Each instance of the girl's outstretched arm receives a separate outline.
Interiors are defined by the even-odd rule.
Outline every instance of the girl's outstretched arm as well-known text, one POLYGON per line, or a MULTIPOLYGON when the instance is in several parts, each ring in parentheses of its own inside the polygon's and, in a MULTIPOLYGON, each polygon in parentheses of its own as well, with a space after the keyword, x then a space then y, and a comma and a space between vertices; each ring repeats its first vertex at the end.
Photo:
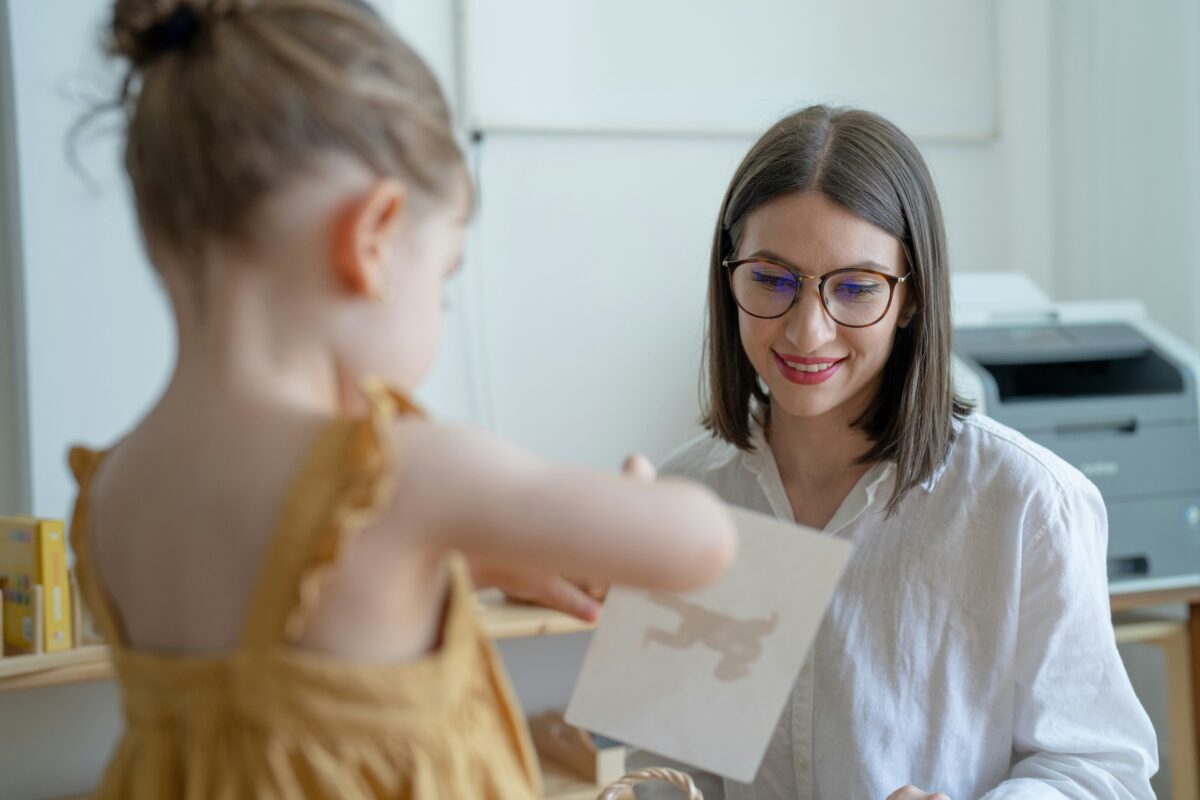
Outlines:
POLYGON ((737 537, 731 516, 712 492, 697 484, 673 478, 651 483, 652 469, 642 460, 627 465, 625 475, 549 463, 483 432, 463 427, 440 425, 415 420, 397 423, 395 441, 399 465, 395 507, 411 525, 428 533, 437 544, 486 557, 499 557, 584 578, 675 591, 689 590, 715 581, 733 560, 737 537))

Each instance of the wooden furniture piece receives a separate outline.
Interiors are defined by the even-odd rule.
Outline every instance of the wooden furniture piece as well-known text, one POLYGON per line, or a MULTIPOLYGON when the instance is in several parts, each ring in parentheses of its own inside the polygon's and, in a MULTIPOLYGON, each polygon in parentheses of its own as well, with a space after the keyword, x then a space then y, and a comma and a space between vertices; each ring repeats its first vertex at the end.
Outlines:
POLYGON ((1176 800, 1200 800, 1200 753, 1197 732, 1200 728, 1200 586, 1135 593, 1110 595, 1110 608, 1114 614, 1114 628, 1118 644, 1146 644, 1162 648, 1165 656, 1168 718, 1168 734, 1171 744, 1171 771, 1172 797, 1176 800), (1188 608, 1187 620, 1176 620, 1148 617, 1134 612, 1151 607, 1183 603, 1188 608))
POLYGON ((574 774, 602 788, 626 775, 626 748, 622 745, 601 740, 602 744, 598 747, 596 738, 589 732, 571 725, 565 721, 563 713, 559 711, 548 711, 528 719, 530 733, 539 756, 565 766, 574 774))

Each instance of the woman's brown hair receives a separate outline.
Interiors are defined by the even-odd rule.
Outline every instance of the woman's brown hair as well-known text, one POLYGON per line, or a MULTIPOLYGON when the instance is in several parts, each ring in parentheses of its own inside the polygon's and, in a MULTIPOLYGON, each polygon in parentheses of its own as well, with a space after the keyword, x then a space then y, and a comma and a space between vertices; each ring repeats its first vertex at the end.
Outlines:
POLYGON ((150 249, 165 248, 177 259, 194 259, 212 239, 234 244, 251 244, 255 206, 322 155, 341 154, 355 158, 380 177, 396 177, 424 195, 446 197, 454 180, 462 180, 463 159, 453 135, 448 109, 437 82, 421 60, 363 0, 115 0, 107 49, 130 62, 119 100, 127 113, 125 164, 133 188, 139 220, 150 249))
POLYGON ((898 471, 887 513, 893 513, 906 493, 931 477, 947 456, 954 436, 953 418, 967 416, 971 407, 953 392, 950 370, 951 344, 948 258, 941 212, 931 176, 914 143, 894 125, 876 114, 860 110, 813 106, 781 119, 756 142, 735 172, 720 208, 710 259, 706 340, 707 371, 702 380, 702 424, 717 436, 742 449, 750 449, 752 414, 765 428, 769 423, 770 401, 740 343, 738 312, 722 262, 734 256, 747 218, 757 208, 777 197, 798 192, 817 192, 894 236, 904 245, 912 275, 909 300, 916 312, 908 326, 898 329, 890 357, 883 368, 879 391, 863 414, 851 424, 867 433, 873 444, 860 463, 892 460, 898 471))

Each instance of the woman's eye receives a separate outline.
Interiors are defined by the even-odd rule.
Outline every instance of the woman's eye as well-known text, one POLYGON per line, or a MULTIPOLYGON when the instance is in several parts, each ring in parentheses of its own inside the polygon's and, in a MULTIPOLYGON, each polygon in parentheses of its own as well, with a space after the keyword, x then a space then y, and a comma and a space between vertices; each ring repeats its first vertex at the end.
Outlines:
POLYGON ((869 297, 878 293, 879 289, 879 284, 875 283, 842 283, 837 288, 837 292, 851 298, 860 298, 869 297))
POLYGON ((795 283, 792 278, 766 273, 754 272, 754 281, 758 284, 766 288, 775 289, 791 289, 795 283))

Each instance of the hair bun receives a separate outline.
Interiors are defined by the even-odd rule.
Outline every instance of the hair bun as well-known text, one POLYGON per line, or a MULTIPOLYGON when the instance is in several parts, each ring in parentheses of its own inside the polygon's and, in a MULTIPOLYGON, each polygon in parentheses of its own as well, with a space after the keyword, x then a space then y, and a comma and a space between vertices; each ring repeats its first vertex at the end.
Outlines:
POLYGON ((114 3, 111 28, 112 38, 110 50, 115 54, 127 59, 135 65, 142 64, 163 51, 163 34, 170 28, 182 28, 190 20, 190 28, 198 24, 197 11, 193 0, 118 0, 114 3))
POLYGON ((113 9, 111 29, 112 35, 111 52, 127 59, 136 66, 141 66, 162 53, 184 46, 209 19, 251 9, 258 4, 256 0, 116 0, 113 9))

